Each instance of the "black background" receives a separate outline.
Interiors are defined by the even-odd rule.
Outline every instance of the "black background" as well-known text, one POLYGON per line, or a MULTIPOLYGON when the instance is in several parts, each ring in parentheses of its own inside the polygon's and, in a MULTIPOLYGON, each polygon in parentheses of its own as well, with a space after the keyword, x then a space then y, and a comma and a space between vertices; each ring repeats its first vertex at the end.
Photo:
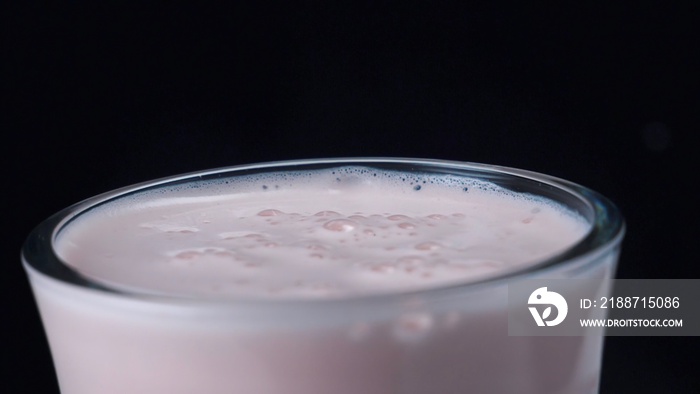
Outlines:
MULTIPOLYGON (((453 3, 353 2, 343 5, 310 1, 279 5, 245 5, 222 8, 205 5, 158 5, 152 2, 38 5, 27 2, 3 2, 0 9, 0 69, 3 187, 5 199, 2 285, 4 309, 2 364, 2 383, 23 393, 57 393, 47 345, 19 259, 20 246, 30 229, 52 213, 92 195, 149 179, 202 169, 270 160, 340 156, 393 156, 438 158, 513 166, 551 174, 594 188, 618 203, 629 225, 618 272, 618 278, 698 278, 697 137, 700 110, 698 44, 700 9, 644 1, 615 6, 603 3, 572 6, 492 3, 488 6, 457 5, 453 3)), ((700 346, 699 338, 609 337, 606 342, 601 393, 697 393, 700 382, 696 367, 700 346)))

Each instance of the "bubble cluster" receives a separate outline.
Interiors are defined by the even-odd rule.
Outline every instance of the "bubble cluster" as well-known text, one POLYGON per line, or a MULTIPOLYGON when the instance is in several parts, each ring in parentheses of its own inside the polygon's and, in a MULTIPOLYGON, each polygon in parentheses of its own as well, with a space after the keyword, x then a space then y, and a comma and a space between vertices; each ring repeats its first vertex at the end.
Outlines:
POLYGON ((200 196, 204 190, 214 196, 226 196, 232 193, 273 192, 281 190, 299 190, 322 185, 326 188, 345 190, 361 187, 379 187, 402 193, 430 193, 436 191, 442 194, 463 195, 473 191, 489 193, 519 199, 528 200, 556 207, 551 201, 531 195, 514 192, 487 181, 472 177, 455 174, 422 172, 407 172, 359 166, 342 166, 331 169, 288 171, 277 172, 273 169, 265 173, 216 177, 209 179, 193 179, 189 182, 178 182, 174 185, 164 185, 158 188, 153 188, 107 204, 107 209, 117 209, 137 204, 148 205, 158 198, 175 198, 180 199, 184 196, 200 196))
MULTIPOLYGON (((326 210, 306 213, 292 212, 270 207, 254 211, 252 216, 234 216, 218 224, 219 232, 206 237, 199 231, 191 231, 192 243, 204 243, 210 246, 168 251, 172 263, 185 267, 216 270, 233 282, 245 281, 247 291, 260 295, 289 296, 322 296, 345 295, 365 291, 369 285, 376 291, 389 291, 403 287, 414 288, 428 287, 436 283, 456 281, 487 276, 507 267, 506 263, 486 258, 464 258, 465 246, 470 244, 472 227, 466 215, 457 212, 408 214, 388 212, 377 213, 373 212, 326 210)), ((141 226, 156 231, 168 232, 170 228, 159 225, 141 226)), ((218 286, 219 292, 227 291, 227 286, 218 286)))

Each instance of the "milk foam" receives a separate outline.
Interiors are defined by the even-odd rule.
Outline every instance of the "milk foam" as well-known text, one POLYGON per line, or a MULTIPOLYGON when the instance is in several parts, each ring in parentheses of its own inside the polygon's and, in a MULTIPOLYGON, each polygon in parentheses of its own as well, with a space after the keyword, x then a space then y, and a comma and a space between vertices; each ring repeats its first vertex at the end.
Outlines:
POLYGON ((92 280, 119 289, 141 293, 207 298, 333 298, 416 290, 476 281, 533 265, 566 249, 584 237, 591 227, 582 217, 549 200, 513 192, 484 181, 452 175, 425 175, 376 170, 362 167, 344 167, 339 169, 244 176, 214 181, 196 182, 144 192, 101 205, 75 219, 60 231, 56 243, 57 254, 69 265, 92 280))

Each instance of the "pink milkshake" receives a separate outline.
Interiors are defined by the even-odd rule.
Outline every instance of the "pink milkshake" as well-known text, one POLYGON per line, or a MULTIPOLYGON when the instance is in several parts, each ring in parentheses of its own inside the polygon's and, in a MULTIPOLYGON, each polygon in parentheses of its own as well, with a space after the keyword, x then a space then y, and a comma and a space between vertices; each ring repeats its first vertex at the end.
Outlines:
POLYGON ((607 201, 581 187, 541 175, 515 170, 460 163, 397 159, 338 159, 242 166, 170 178, 105 194, 67 209, 43 224, 29 237, 23 256, 49 340, 62 394, 161 393, 317 394, 540 393, 597 392, 602 344, 601 335, 574 337, 509 337, 507 331, 507 285, 522 278, 589 278, 593 287, 611 278, 617 255, 611 234, 600 235, 594 204, 607 201), (589 253, 607 246, 607 253, 589 253))

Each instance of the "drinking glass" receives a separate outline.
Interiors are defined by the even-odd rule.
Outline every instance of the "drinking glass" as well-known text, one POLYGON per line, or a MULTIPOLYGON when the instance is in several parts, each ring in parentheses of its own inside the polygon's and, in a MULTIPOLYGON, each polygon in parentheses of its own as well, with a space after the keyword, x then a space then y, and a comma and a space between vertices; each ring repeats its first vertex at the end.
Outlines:
POLYGON ((519 281, 547 278, 577 278, 586 286, 606 292, 613 277, 624 231, 624 222, 617 208, 606 198, 587 188, 561 179, 524 170, 482 164, 422 159, 382 158, 341 158, 278 162, 236 166, 186 174, 125 187, 82 201, 53 215, 33 230, 22 249, 22 257, 46 333, 62 394, 197 394, 348 394, 593 393, 598 391, 604 335, 598 330, 578 336, 508 336, 508 286, 519 281), (448 176, 486 182, 516 193, 544 197, 583 217, 591 225, 586 237, 564 251, 535 264, 476 281, 410 291, 326 299, 227 299, 184 297, 127 289, 92 279, 62 260, 56 252, 57 237, 77 218, 90 214, 96 208, 146 193, 215 181, 236 185, 237 180, 262 174, 325 171, 348 166, 403 173, 416 177, 448 176))

